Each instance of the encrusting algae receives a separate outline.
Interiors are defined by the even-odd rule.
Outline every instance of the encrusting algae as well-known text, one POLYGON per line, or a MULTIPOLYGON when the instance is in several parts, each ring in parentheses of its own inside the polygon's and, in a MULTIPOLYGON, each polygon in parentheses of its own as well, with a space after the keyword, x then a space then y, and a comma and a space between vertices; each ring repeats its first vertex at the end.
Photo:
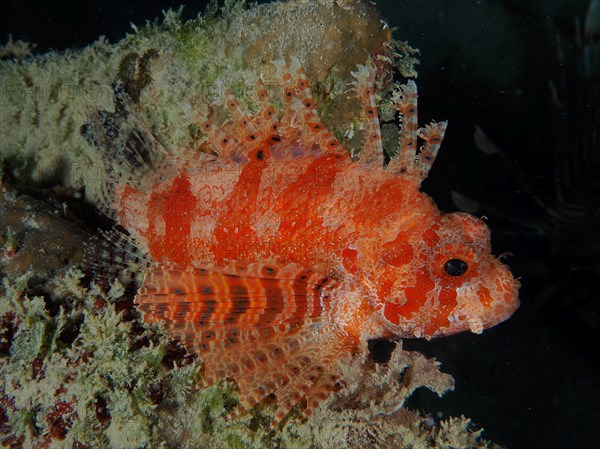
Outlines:
POLYGON ((98 198, 102 173, 95 168, 103 166, 100 154, 88 144, 81 131, 90 110, 113 110, 113 83, 116 77, 121 80, 132 98, 138 100, 139 113, 170 149, 198 145, 202 135, 195 126, 180 126, 189 121, 185 107, 193 96, 206 94, 213 89, 217 79, 222 80, 242 100, 250 99, 255 73, 272 70, 271 61, 294 55, 302 61, 311 80, 319 85, 318 101, 325 113, 323 118, 335 133, 343 134, 361 111, 356 107, 348 107, 347 83, 352 80, 349 72, 372 55, 380 65, 390 65, 394 51, 402 55, 397 65, 405 76, 414 75, 414 50, 403 43, 392 49, 390 31, 381 24, 376 10, 363 1, 341 3, 327 0, 311 2, 296 1, 267 4, 245 9, 244 2, 228 0, 221 20, 216 11, 182 24, 177 12, 165 12, 164 20, 149 24, 112 46, 103 38, 82 50, 47 54, 23 60, 6 60, 0 66, 2 106, 0 110, 0 157, 10 162, 12 175, 23 181, 46 185, 54 183, 76 189, 84 188, 87 199, 94 203, 98 198), (291 26, 302 21, 303 27, 291 26))
MULTIPOLYGON (((243 8, 241 2, 229 2, 220 19, 217 14, 180 24, 176 13, 167 13, 164 22, 146 26, 112 47, 103 40, 82 51, 1 63, 0 74, 13 88, 3 115, 0 153, 5 160, 5 176, 17 185, 56 184, 54 191, 34 189, 27 195, 3 186, 0 268, 3 274, 0 307, 0 369, 5 380, 0 393, 0 431, 3 444, 10 447, 219 448, 331 448, 335 447, 452 448, 490 447, 463 417, 438 422, 402 406, 415 389, 425 387, 440 395, 453 388, 453 377, 440 372, 438 363, 397 344, 386 364, 373 363, 366 349, 366 338, 443 335, 465 329, 478 331, 503 319, 494 286, 469 285, 484 299, 479 308, 461 308, 445 326, 436 314, 434 327, 422 321, 403 324, 401 302, 376 304, 372 314, 390 320, 383 332, 362 333, 345 356, 334 352, 325 358, 335 370, 335 387, 303 401, 305 386, 294 380, 295 364, 310 354, 287 352, 291 362, 268 365, 260 373, 292 373, 288 389, 267 391, 251 370, 239 378, 232 373, 238 362, 224 357, 222 351, 201 351, 218 330, 213 325, 226 323, 229 315, 204 298, 189 310, 210 326, 189 336, 159 296, 166 287, 172 300, 193 293, 184 279, 205 276, 213 288, 233 277, 242 280, 247 292, 253 278, 269 292, 278 270, 304 282, 304 303, 295 282, 289 286, 296 299, 290 315, 327 306, 323 299, 334 295, 344 279, 327 268, 326 258, 314 272, 301 265, 307 259, 290 250, 280 259, 255 267, 243 255, 248 248, 238 245, 236 254, 204 252, 214 259, 212 269, 181 267, 182 262, 140 225, 145 219, 137 201, 157 182, 178 182, 171 174, 190 176, 193 167, 232 163, 265 168, 284 156, 285 146, 273 145, 294 135, 296 156, 327 161, 343 145, 357 152, 366 133, 365 148, 357 157, 360 163, 381 165, 385 143, 378 133, 377 106, 390 100, 394 67, 411 76, 414 49, 394 42, 371 6, 361 1, 295 1, 243 8), (112 229, 99 234, 87 249, 88 269, 82 262, 81 249, 94 227, 70 213, 74 203, 65 193, 84 187, 87 199, 129 229, 133 237, 112 229), (247 124, 235 130, 221 110, 202 106, 215 87, 234 121, 247 124), (261 78, 279 80, 286 94, 278 101, 277 84, 264 91, 284 115, 268 114, 272 107, 260 94, 261 78), (39 96, 26 96, 23 111, 17 110, 14 92, 33 92, 41 85, 50 86, 51 102, 41 102, 39 96), (238 150, 232 144, 248 136, 249 125, 268 146, 238 150), (71 85, 94 87, 99 94, 90 105, 85 89, 64 94, 71 85), (363 104, 345 90, 357 65, 357 89, 363 104), (248 278, 240 276, 241 262, 264 275, 248 278), (308 27, 288 27, 299 17, 314 19, 308 27), (30 257, 40 245, 52 248, 47 257, 30 257), (230 273, 216 268, 233 260, 236 271, 230 273), (46 239, 34 236, 40 224, 47 229, 46 239), (312 137, 297 131, 312 124, 312 137), (245 108, 261 112, 263 119, 245 112, 245 108), (281 406, 286 393, 294 400, 281 406), (262 394, 248 393, 258 385, 262 394), (276 72, 270 61, 280 61, 276 72), (387 101, 374 96, 376 89, 387 101)), ((416 179, 415 190, 429 169, 441 140, 440 124, 420 130, 420 137, 430 140, 417 163, 404 152, 415 146, 410 101, 400 109, 405 119, 400 150, 388 165, 416 179)), ((488 235, 474 218, 456 217, 476 243, 442 265, 454 284, 465 268, 457 262, 467 258, 470 268, 488 266, 508 282, 508 274, 476 237, 488 235)), ((306 334, 302 344, 321 345, 328 340, 311 340, 321 323, 314 314, 309 323, 287 320, 283 336, 306 334)), ((359 244, 344 252, 345 268, 361 279, 360 258, 371 253, 359 244)), ((274 217, 266 209, 260 235, 269 235, 274 217)), ((337 339, 334 319, 318 334, 337 339)), ((397 105, 413 93, 410 82, 395 98, 397 105)), ((514 310, 513 283, 501 297, 514 310)), ((441 300, 453 302, 447 286, 435 291, 441 300)), ((385 257, 395 263, 407 254, 406 248, 385 257)), ((347 152, 337 159, 359 171, 347 152)), ((269 320, 270 339, 283 329, 269 320)), ((242 296, 232 295, 230 303, 239 309, 242 296)), ((294 339, 286 339, 287 350, 294 351, 294 339)), ((366 286, 386 279, 364 279, 366 286)), ((274 316, 285 316, 287 303, 274 316)), ((343 320, 348 336, 354 327, 343 320)), ((236 334, 234 343, 250 335, 236 334)))

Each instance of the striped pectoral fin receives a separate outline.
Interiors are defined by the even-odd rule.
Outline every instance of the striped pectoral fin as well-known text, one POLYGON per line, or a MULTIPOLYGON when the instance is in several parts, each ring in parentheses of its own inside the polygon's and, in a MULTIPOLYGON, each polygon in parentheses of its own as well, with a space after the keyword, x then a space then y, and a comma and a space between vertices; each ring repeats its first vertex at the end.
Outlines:
POLYGON ((236 413, 240 414, 272 393, 282 397, 276 422, 280 421, 298 401, 306 396, 310 404, 325 391, 319 385, 324 375, 329 374, 333 351, 328 350, 338 339, 325 334, 330 327, 322 325, 328 305, 328 292, 335 284, 327 277, 292 264, 258 264, 238 265, 206 269, 170 265, 153 267, 148 272, 136 298, 136 304, 143 313, 145 322, 162 321, 174 336, 181 338, 189 351, 200 355, 204 362, 203 386, 207 386, 224 378, 233 378, 239 387, 240 406, 236 413), (306 395, 314 387, 316 396, 306 395))
POLYGON ((136 302, 140 310, 145 313, 145 321, 163 321, 170 325, 176 325, 178 329, 199 326, 204 330, 211 326, 230 325, 247 327, 277 325, 320 316, 324 311, 328 298, 328 292, 335 282, 330 278, 292 264, 261 264, 237 265, 207 269, 175 265, 160 265, 150 268, 136 297, 136 302))
POLYGON ((293 337, 299 330, 322 320, 328 305, 328 292, 335 284, 330 278, 292 264, 270 264, 259 263, 247 265, 235 264, 230 266, 206 269, 173 265, 154 266, 148 271, 135 299, 137 307, 144 315, 144 322, 163 322, 171 333, 182 340, 189 352, 199 353, 205 363, 205 383, 211 383, 225 377, 239 378, 261 367, 270 369, 263 364, 284 352, 289 353, 295 346, 293 337), (285 338, 281 345, 268 349, 279 338, 285 338))

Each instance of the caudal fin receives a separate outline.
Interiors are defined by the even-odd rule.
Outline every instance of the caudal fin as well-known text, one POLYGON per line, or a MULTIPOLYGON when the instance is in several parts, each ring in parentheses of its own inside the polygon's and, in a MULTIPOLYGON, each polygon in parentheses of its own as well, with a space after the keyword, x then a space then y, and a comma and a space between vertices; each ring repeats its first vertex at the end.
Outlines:
POLYGON ((145 124, 137 116, 134 105, 131 104, 126 93, 118 85, 115 89, 115 112, 109 112, 102 110, 89 111, 87 123, 82 129, 82 134, 90 144, 100 151, 103 164, 101 190, 96 204, 104 214, 113 219, 117 219, 114 203, 115 196, 118 186, 128 185, 139 191, 148 191, 162 177, 175 169, 167 151, 160 143, 145 124))

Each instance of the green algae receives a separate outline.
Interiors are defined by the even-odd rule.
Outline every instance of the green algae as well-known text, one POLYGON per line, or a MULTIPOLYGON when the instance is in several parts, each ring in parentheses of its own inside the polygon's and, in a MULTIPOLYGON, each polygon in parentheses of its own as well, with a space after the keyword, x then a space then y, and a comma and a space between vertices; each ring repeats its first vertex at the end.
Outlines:
MULTIPOLYGON (((59 435, 63 438, 53 439, 51 447, 70 447, 75 443, 116 447, 155 447, 162 435, 169 435, 169 429, 163 427, 161 415, 167 412, 177 416, 177 411, 185 409, 188 420, 197 422, 198 435, 211 434, 219 430, 226 436, 242 438, 235 426, 216 426, 227 405, 236 402, 229 388, 214 387, 199 391, 196 387, 199 369, 197 365, 164 366, 169 342, 166 336, 147 330, 133 331, 134 322, 124 319, 124 312, 117 312, 115 305, 109 302, 100 308, 92 304, 103 296, 82 289, 77 297, 68 298, 71 305, 79 304, 69 311, 70 316, 82 316, 76 336, 69 345, 62 342, 64 330, 70 326, 64 307, 54 316, 49 315, 47 299, 27 294, 29 276, 25 275, 11 282, 5 278, 0 303, 0 315, 16 323, 16 330, 10 337, 10 350, 0 365, 0 370, 6 382, 2 394, 12 405, 6 412, 12 433, 19 439, 23 438, 24 447, 36 447, 44 442, 44 437, 59 435), (60 425, 51 415, 62 405, 60 425), (155 396, 159 389, 161 397, 158 402, 155 396), (99 402, 103 404, 104 410, 99 410, 99 402)), ((199 442, 195 437, 188 447, 195 447, 199 442)), ((81 278, 82 273, 73 271, 70 275, 81 278)))
POLYGON ((271 61, 296 56, 304 65, 316 92, 323 92, 316 101, 324 114, 326 123, 335 134, 343 137, 346 126, 360 114, 355 99, 349 100, 345 89, 357 64, 366 62, 370 53, 384 59, 402 54, 400 68, 408 74, 416 61, 407 51, 397 51, 390 47, 391 35, 373 7, 362 1, 335 2, 331 0, 320 0, 314 2, 292 1, 245 7, 245 1, 227 1, 222 9, 213 8, 207 14, 186 22, 180 20, 180 11, 166 11, 162 19, 133 27, 132 32, 114 45, 102 38, 85 48, 0 62, 3 107, 0 111, 0 157, 8 162, 11 175, 24 184, 60 185, 76 189, 85 188, 86 199, 96 204, 100 195, 101 155, 80 135, 90 113, 99 110, 112 111, 114 107, 113 82, 120 77, 128 83, 140 117, 165 146, 176 153, 179 148, 197 147, 202 139, 194 129, 187 105, 197 99, 209 100, 216 80, 221 80, 237 94, 243 103, 255 102, 252 90, 256 73, 272 73, 271 61))

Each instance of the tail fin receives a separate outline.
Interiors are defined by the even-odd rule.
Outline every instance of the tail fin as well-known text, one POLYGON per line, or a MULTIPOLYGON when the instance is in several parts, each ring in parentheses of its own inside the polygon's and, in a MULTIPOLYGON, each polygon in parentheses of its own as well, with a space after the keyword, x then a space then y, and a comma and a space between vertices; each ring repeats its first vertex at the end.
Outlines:
POLYGON ((152 264, 152 260, 143 247, 136 239, 115 227, 107 231, 101 231, 89 241, 84 250, 84 267, 91 272, 95 281, 107 289, 117 278, 124 286, 134 282, 140 284, 146 271, 152 264))
POLYGON ((116 212, 114 206, 115 193, 118 186, 126 184, 140 191, 147 191, 163 176, 168 172, 174 170, 167 151, 137 116, 128 96, 119 82, 115 88, 115 112, 99 111, 92 111, 88 113, 88 123, 83 126, 82 134, 90 144, 103 152, 102 156, 104 177, 99 200, 97 205, 102 212, 112 219, 116 219, 116 212))

